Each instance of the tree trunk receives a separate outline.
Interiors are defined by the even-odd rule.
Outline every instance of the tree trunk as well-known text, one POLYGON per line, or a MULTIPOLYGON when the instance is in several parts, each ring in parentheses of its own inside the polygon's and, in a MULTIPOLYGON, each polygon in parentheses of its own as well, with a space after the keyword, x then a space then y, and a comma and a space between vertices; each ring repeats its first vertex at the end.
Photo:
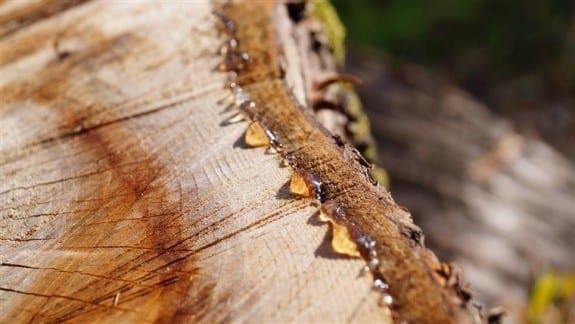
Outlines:
MULTIPOLYGON (((326 226, 316 226, 311 218, 315 209, 308 199, 292 199, 287 190, 291 168, 281 168, 279 155, 267 154, 265 148, 245 149, 242 139, 247 123, 231 123, 234 113, 219 102, 231 93, 224 86, 227 76, 214 70, 223 60, 218 53, 223 40, 217 32, 213 5, 207 2, 160 2, 150 0, 134 2, 89 1, 7 1, 0 8, 0 297, 3 322, 120 321, 189 322, 258 321, 302 322, 391 321, 390 308, 378 305, 379 292, 372 290, 373 277, 359 275, 365 261, 335 256, 325 239, 326 226)), ((284 66, 292 90, 303 102, 309 99, 310 80, 304 77, 311 58, 301 55, 299 62, 284 66)), ((301 46, 281 39, 285 53, 302 54, 301 46)), ((284 7, 276 23, 284 28, 293 28, 284 7)), ((390 269, 402 275, 411 286, 423 289, 404 269, 390 269)), ((414 249, 435 266, 439 266, 423 248, 414 249)), ((418 273, 436 273, 423 265, 418 273)), ((397 287, 413 288, 397 281, 397 287)), ((389 232, 401 238, 403 233, 389 232)))

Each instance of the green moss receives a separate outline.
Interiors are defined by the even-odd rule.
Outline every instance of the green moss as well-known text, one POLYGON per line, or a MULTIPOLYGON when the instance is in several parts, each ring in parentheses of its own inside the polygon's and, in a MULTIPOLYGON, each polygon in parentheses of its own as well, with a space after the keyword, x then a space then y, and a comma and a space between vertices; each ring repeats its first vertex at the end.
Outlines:
POLYGON ((469 0, 465 1, 451 0, 426 1, 422 0, 388 0, 384 1, 372 0, 332 0, 348 30, 348 39, 355 44, 359 43, 380 49, 402 59, 425 65, 451 67, 456 70, 463 69, 463 73, 485 73, 488 67, 491 73, 504 76, 529 72, 548 63, 561 55, 570 42, 569 29, 575 15, 575 2, 562 0, 543 1, 539 0, 469 0))
POLYGON ((346 30, 339 17, 335 9, 329 0, 311 0, 310 14, 320 20, 325 29, 324 32, 328 40, 328 45, 332 50, 335 58, 341 65, 345 58, 345 44, 346 30))
MULTIPOLYGON (((349 119, 347 130, 351 138, 352 145, 359 149, 360 153, 371 163, 377 163, 378 161, 376 144, 372 135, 370 125, 369 119, 363 110, 361 102, 352 85, 348 84, 342 83, 340 89, 345 95, 346 114, 349 119)), ((324 32, 327 38, 329 47, 330 47, 337 62, 341 64, 345 58, 345 43, 346 31, 335 9, 329 0, 311 0, 310 15, 318 19, 324 27, 324 32)), ((370 176, 385 187, 389 187, 389 178, 387 173, 383 168, 376 166, 370 172, 370 176)))

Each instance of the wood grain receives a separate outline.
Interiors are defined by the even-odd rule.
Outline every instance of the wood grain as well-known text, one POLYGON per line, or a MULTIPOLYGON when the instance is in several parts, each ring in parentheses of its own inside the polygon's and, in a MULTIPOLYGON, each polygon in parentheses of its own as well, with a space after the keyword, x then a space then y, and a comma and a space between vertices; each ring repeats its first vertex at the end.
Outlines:
POLYGON ((363 261, 331 257, 324 239, 326 228, 309 222, 313 210, 306 201, 288 199, 285 187, 290 171, 279 167, 278 156, 265 154, 263 149, 244 149, 238 141, 247 124, 221 125, 229 113, 216 102, 226 94, 223 75, 212 71, 221 59, 214 54, 220 46, 209 2, 158 2, 152 0, 133 2, 92 1, 65 7, 54 2, 30 3, 24 24, 17 21, 23 7, 15 1, 4 2, 0 8, 3 31, 0 41, 0 314, 0 322, 229 322, 362 322, 389 319, 387 309, 377 306, 369 277, 358 277, 363 261), (59 9, 47 12, 45 6, 59 9))

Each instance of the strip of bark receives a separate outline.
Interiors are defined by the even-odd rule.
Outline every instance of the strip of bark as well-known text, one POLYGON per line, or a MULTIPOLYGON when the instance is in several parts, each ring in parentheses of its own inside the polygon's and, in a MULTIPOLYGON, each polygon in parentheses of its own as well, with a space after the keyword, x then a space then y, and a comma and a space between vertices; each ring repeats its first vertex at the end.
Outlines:
POLYGON ((422 323, 470 322, 473 317, 467 310, 470 294, 461 287, 458 272, 448 265, 440 263, 432 252, 424 248, 422 232, 413 223, 407 209, 397 205, 386 190, 370 181, 363 158, 350 146, 334 138, 295 97, 286 81, 281 64, 284 60, 277 29, 278 16, 287 14, 284 6, 270 2, 239 1, 223 7, 221 14, 228 46, 224 48, 224 62, 220 68, 230 72, 230 85, 237 105, 254 121, 260 124, 267 134, 271 146, 276 149, 295 171, 313 177, 315 198, 321 203, 321 211, 337 223, 346 226, 360 253, 366 261, 374 279, 374 287, 382 292, 383 300, 390 305, 395 320, 422 323))

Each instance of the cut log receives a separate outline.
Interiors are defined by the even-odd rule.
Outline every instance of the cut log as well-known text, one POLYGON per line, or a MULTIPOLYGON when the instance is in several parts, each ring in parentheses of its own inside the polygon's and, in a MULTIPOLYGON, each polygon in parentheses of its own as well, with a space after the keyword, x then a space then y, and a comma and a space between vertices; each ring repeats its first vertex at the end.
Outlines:
MULTIPOLYGON (((477 319, 466 290, 459 283, 459 275, 423 246, 421 232, 411 221, 409 213, 394 202, 388 192, 369 181, 366 160, 338 137, 332 137, 303 104, 312 101, 310 70, 319 66, 332 73, 324 59, 307 55, 317 44, 305 39, 318 31, 297 33, 294 15, 284 6, 246 1, 224 12, 237 20, 239 43, 229 42, 224 49, 216 27, 232 22, 213 14, 214 7, 208 2, 158 2, 150 0, 137 2, 75 1, 5 2, 0 9, 0 205, 0 278, 1 322, 60 322, 64 321, 149 322, 385 322, 406 319, 416 322, 454 322, 463 318, 477 319), (272 129, 267 135, 281 156, 261 148, 248 150, 242 140, 247 123, 234 123, 236 111, 227 107, 231 89, 237 106, 248 102, 246 93, 259 104, 268 98, 271 111, 260 110, 246 116, 272 129), (318 203, 324 203, 321 210, 345 226, 339 228, 368 262, 370 275, 359 276, 366 262, 334 254, 325 235, 327 226, 318 226, 312 217, 318 203), (320 193, 309 199, 294 199, 287 185, 293 170, 280 164, 291 147, 296 167, 321 177, 320 193), (235 64, 246 58, 236 47, 249 52, 253 73, 240 73, 233 78, 217 70, 226 54, 235 64), (305 144, 274 139, 299 139, 298 128, 305 129, 305 144)), ((228 26, 227 41, 233 41, 236 27, 228 26)))
POLYGON ((238 145, 247 123, 224 125, 223 121, 234 114, 217 102, 228 95, 224 74, 212 71, 222 58, 216 55, 221 44, 209 2, 158 2, 153 0, 132 2, 93 1, 65 6, 66 1, 7 1, 0 8, 0 310, 0 322, 84 322, 201 321, 362 322, 387 319, 388 309, 378 306, 369 276, 357 277, 364 264, 361 260, 334 257, 324 242, 326 227, 309 224, 314 210, 306 201, 289 199, 284 186, 291 172, 279 166, 278 156, 265 154, 265 149, 246 149, 238 145))

